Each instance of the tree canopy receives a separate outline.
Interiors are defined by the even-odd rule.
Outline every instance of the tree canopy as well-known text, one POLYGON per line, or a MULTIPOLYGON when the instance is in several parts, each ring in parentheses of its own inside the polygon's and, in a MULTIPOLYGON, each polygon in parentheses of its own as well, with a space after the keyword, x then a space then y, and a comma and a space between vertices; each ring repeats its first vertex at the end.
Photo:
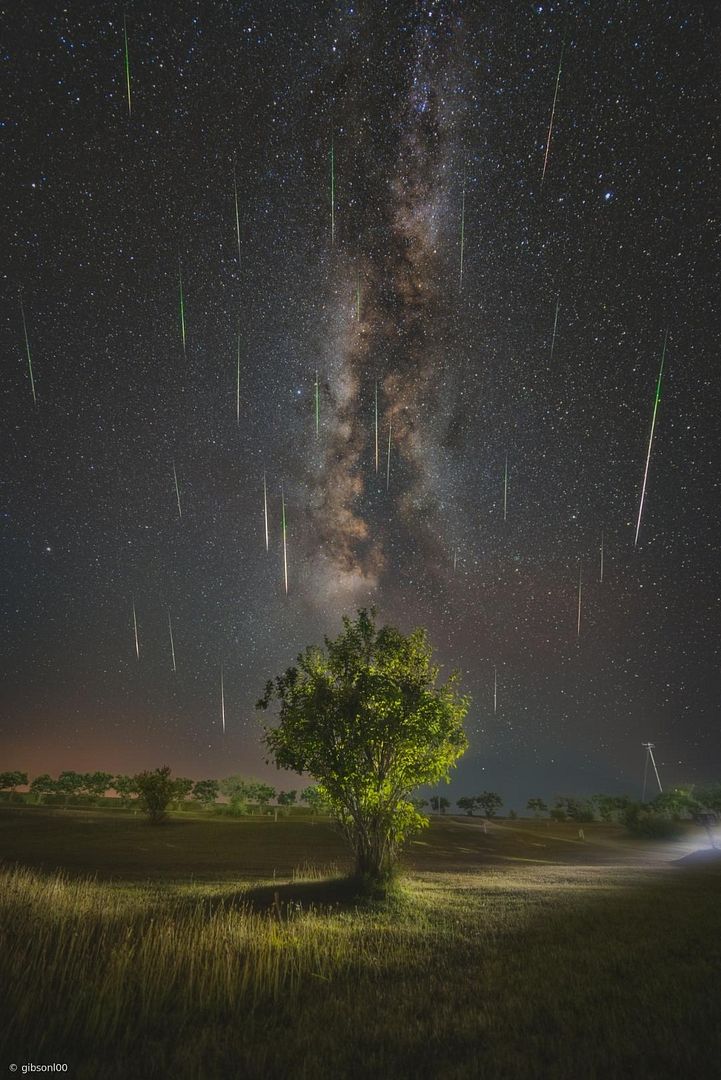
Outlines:
POLYGON ((265 727, 264 742, 278 767, 312 775, 322 796, 328 802, 355 854, 357 875, 380 878, 388 871, 398 846, 409 833, 428 824, 407 798, 417 787, 448 779, 449 770, 468 746, 462 723, 470 701, 459 694, 455 672, 443 685, 438 683, 439 669, 432 661, 432 650, 425 631, 418 628, 407 636, 391 626, 377 627, 375 611, 360 610, 355 620, 343 618, 343 632, 334 640, 325 637, 325 648, 310 647, 298 657, 297 664, 268 684, 257 708, 266 709, 275 701, 280 705, 279 724, 265 727))

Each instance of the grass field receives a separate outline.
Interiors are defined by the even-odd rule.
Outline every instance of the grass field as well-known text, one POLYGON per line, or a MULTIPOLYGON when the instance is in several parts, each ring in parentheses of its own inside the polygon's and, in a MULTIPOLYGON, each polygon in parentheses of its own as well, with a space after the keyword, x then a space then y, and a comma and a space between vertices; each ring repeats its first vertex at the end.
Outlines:
POLYGON ((692 829, 679 843, 646 846, 627 840, 614 826, 586 825, 584 842, 572 826, 519 821, 482 828, 475 818, 436 822, 407 849, 401 894, 379 907, 358 906, 341 875, 348 865, 344 848, 328 823, 308 818, 234 820, 181 815, 155 830, 131 815, 11 807, 0 811, 1 1064, 68 1062, 68 1077, 278 1078, 413 1077, 574 1080, 633 1077, 716 1078, 721 1074, 721 864, 694 854, 708 842, 692 829))

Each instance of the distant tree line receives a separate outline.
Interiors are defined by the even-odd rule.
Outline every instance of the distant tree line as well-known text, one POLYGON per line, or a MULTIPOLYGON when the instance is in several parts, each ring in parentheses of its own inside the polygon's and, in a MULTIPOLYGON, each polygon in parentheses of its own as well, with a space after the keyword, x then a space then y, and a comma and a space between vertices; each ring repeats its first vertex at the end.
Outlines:
POLYGON ((179 809, 189 798, 205 809, 215 807, 233 814, 248 814, 254 806, 264 811, 273 800, 286 810, 302 801, 316 813, 324 812, 327 808, 316 787, 311 785, 302 790, 279 791, 262 781, 235 775, 222 780, 210 779, 193 780, 185 777, 172 777, 170 767, 164 767, 131 775, 98 771, 86 773, 67 770, 54 777, 44 772, 29 781, 27 772, 17 771, 0 772, 0 790, 19 800, 43 804, 51 797, 53 803, 68 806, 71 800, 96 802, 105 798, 109 791, 114 791, 125 809, 134 805, 145 811, 153 821, 163 820, 169 807, 179 809), (228 799, 227 807, 216 805, 220 794, 228 799), (29 797, 16 792, 18 787, 29 787, 29 797))

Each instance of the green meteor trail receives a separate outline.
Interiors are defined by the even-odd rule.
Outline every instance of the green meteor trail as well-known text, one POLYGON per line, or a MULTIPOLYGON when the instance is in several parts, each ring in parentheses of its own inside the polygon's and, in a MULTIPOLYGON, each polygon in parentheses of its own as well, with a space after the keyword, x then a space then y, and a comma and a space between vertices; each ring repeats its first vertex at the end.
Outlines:
POLYGON ((178 481, 176 467, 174 459, 172 463, 174 482, 177 504, 179 513, 179 517, 182 521, 182 513, 178 481))
POLYGON ((316 369, 315 382, 315 420, 316 436, 319 437, 319 409, 320 405, 319 392, 319 385, 318 372, 316 369))
POLYGON ((508 453, 505 457, 504 476, 503 505, 503 520, 507 521, 507 507, 508 485, 508 453))
POLYGON ((375 470, 378 474, 379 466, 379 439, 378 416, 378 382, 376 379, 375 386, 375 433, 374 431, 375 439, 375 470))
POLYGON ((223 666, 221 662, 220 671, 220 684, 221 706, 221 718, 223 735, 225 735, 226 730, 225 717, 225 708, 224 685, 224 677, 223 666))
POLYGON ((386 485, 386 490, 389 490, 390 471, 391 453, 392 425, 392 420, 389 420, 388 442, 387 453, 386 485))
POLYGON ((465 210, 466 188, 466 173, 464 167, 462 197, 462 206, 460 236, 460 260, 459 283, 459 291, 462 291, 463 279, 464 249, 465 225, 465 210))
POLYGON ((556 81, 546 144, 541 180, 541 187, 545 178, 550 148, 556 106, 559 88, 562 66, 563 56, 565 48, 565 39, 564 41, 561 50, 556 81))
POLYGON ((135 645, 136 657, 139 661, 139 646, 138 629, 136 611, 135 603, 133 598, 132 605, 133 622, 134 630, 134 641, 135 645))
POLYGON ((560 292, 557 297, 552 336, 550 355, 550 359, 552 362, 553 358, 556 338, 558 318, 560 305, 560 292))
POLYGON ((234 170, 233 178, 234 186, 234 193, 235 215, 236 226, 237 248, 239 269, 241 262, 241 241, 239 215, 238 195, 236 175, 234 170))
POLYGON ((335 241, 335 169, 334 144, 332 140, 330 152, 330 199, 331 221, 331 244, 334 245, 335 241))
POLYGON ((124 15, 123 22, 124 42, 125 74, 127 97, 129 119, 132 115, 131 94, 129 54, 127 31, 127 21, 124 15))
POLYGON ((236 421, 238 428, 240 424, 240 352, 241 348, 240 337, 240 332, 238 332, 237 341, 237 362, 236 385, 236 421))
POLYGON ((648 447, 644 472, 640 502, 634 543, 634 547, 638 545, 639 536, 646 491, 647 481, 656 421, 658 407, 659 403, 668 336, 668 330, 666 330, 663 345, 660 365, 657 382, 648 447))
POLYGON ((264 470, 263 479, 264 516, 265 544, 267 553, 269 549, 269 533, 268 510, 267 489, 266 474, 264 470))
POLYGON ((168 609, 168 624, 170 644, 171 651, 172 665, 173 672, 177 672, 175 651, 174 646, 174 642, 170 609, 168 609))
POLYGON ((31 390, 34 404, 37 406, 37 402, 31 356, 27 328, 23 302, 21 293, 20 298, 20 307, 23 329, 29 373, 31 390))
POLYGON ((281 486, 282 520, 283 561, 284 563, 284 582, 286 597, 288 594, 288 576, 287 553, 287 536, 286 521, 285 504, 283 487, 281 486))
POLYGON ((604 578, 604 536, 602 530, 600 538, 600 547, 599 551, 600 557, 600 563, 599 582, 603 582, 604 578))
POLYGON ((181 263, 179 258, 178 262, 179 282, 179 311, 181 336, 184 358, 186 355, 186 331, 184 311, 184 300, 181 263))

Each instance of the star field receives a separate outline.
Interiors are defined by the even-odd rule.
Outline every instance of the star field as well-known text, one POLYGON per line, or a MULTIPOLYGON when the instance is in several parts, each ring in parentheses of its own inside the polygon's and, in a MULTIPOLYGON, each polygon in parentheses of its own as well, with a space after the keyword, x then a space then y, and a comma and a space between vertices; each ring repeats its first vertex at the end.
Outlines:
POLYGON ((458 667, 473 702, 467 723, 471 746, 453 779, 453 797, 489 785, 520 806, 530 794, 638 790, 643 766, 642 740, 653 739, 665 783, 717 778, 719 752, 718 395, 717 28, 704 5, 617 3, 377 3, 180 3, 17 7, 7 17, 4 49, 2 308, 2 724, 7 768, 136 770, 165 763, 194 778, 244 772, 267 776, 253 705, 265 682, 362 604, 406 630, 424 624, 445 668, 458 667), (668 342, 638 545, 634 542, 657 378, 665 332, 668 342), (286 504, 288 587, 284 586, 280 487, 286 504), (556 78, 562 57, 546 170, 541 183, 556 78), (267 485, 269 548, 265 545, 263 477, 267 485), (228 730, 221 732, 220 665, 228 730), (177 671, 173 670, 167 615, 171 613, 177 671))

